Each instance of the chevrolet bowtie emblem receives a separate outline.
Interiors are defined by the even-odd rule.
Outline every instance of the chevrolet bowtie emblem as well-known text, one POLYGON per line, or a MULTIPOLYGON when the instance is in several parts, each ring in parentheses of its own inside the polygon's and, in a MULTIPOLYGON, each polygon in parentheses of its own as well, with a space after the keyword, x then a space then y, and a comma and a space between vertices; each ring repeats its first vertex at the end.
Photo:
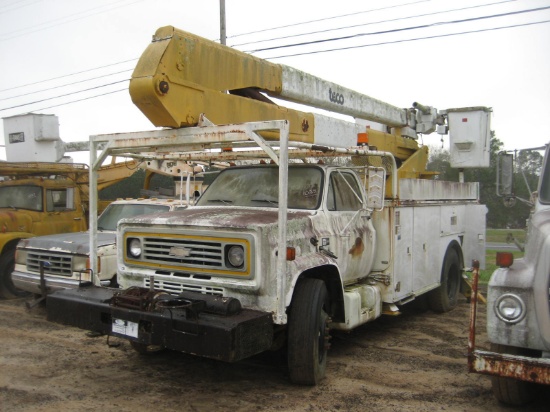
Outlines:
POLYGON ((182 257, 186 257, 190 256, 191 252, 191 249, 189 249, 182 247, 171 247, 169 253, 170 256, 182 257))

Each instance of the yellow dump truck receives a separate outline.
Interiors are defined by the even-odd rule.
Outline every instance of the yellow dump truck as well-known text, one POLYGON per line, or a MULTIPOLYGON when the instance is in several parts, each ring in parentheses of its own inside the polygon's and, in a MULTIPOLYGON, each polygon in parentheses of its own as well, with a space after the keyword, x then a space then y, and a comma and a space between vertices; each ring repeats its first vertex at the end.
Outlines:
MULTIPOLYGON (((32 162, 27 163, 17 162, 0 162, 0 225, 0 298, 13 298, 25 293, 14 286, 11 276, 14 266, 15 249, 19 240, 35 236, 85 231, 88 227, 89 181, 89 170, 87 165, 83 164, 32 162)), ((135 170, 135 162, 123 163, 102 166, 97 188, 101 189, 111 185, 131 175, 135 170)), ((98 210, 102 211, 108 202, 98 202, 98 210)))

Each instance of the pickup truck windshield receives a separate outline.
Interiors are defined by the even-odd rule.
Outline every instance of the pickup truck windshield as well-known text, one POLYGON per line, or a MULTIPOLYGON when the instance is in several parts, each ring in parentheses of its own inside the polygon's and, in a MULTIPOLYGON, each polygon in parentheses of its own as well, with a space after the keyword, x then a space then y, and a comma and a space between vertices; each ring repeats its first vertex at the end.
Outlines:
POLYGON ((123 218, 127 218, 147 214, 168 212, 170 206, 145 204, 110 204, 105 210, 98 219, 98 230, 116 231, 118 221, 123 218))
MULTIPOLYGON (((253 167, 239 167, 226 169, 220 173, 197 202, 197 206, 238 206, 269 207, 278 208, 278 168, 274 166, 255 166, 253 167)), ((318 207, 321 194, 323 171, 315 166, 290 166, 288 174, 288 208, 295 209, 314 209, 318 207)))
POLYGON ((27 210, 42 211, 43 205, 42 188, 37 186, 5 186, 0 188, 0 208, 27 209, 27 210))

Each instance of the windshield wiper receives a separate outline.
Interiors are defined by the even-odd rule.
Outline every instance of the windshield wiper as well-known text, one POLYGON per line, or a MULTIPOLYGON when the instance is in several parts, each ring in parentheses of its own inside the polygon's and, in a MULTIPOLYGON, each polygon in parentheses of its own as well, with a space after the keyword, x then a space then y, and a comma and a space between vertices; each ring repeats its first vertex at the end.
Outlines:
POLYGON ((222 199, 208 199, 208 202, 214 202, 226 204, 232 204, 233 202, 232 200, 222 199))
POLYGON ((278 201, 274 200, 266 199, 252 199, 253 202, 270 203, 268 204, 278 205, 278 201))

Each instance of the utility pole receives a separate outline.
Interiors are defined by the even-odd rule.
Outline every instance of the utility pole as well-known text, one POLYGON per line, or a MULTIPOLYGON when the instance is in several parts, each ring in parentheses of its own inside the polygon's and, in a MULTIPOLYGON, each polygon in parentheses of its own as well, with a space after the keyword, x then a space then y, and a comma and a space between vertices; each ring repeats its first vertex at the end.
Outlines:
POLYGON ((225 7, 225 0, 220 0, 220 43, 224 45, 226 45, 226 28, 225 7))

